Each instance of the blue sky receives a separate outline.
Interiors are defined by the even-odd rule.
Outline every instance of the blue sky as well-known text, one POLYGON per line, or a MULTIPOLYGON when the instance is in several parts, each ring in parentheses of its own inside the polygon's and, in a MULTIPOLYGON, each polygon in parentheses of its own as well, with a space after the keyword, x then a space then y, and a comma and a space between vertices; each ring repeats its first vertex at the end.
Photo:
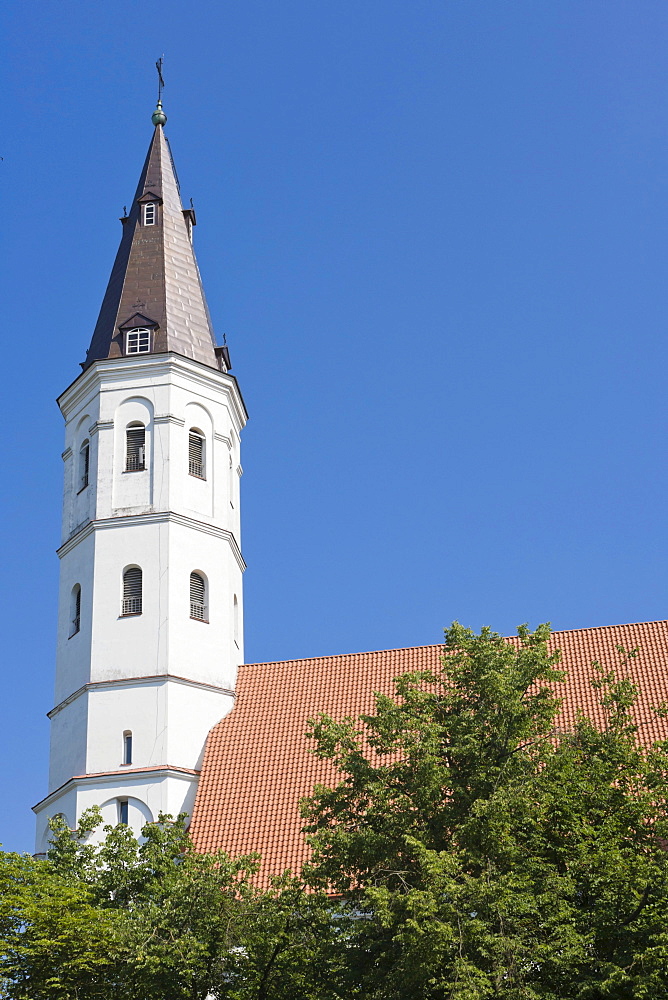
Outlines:
POLYGON ((192 195, 198 214, 196 247, 217 334, 225 333, 251 418, 243 441, 242 503, 247 661, 268 660, 436 642, 451 619, 508 633, 523 621, 565 629, 667 617, 666 454, 668 7, 664 2, 492 0, 244 0, 100 4, 40 1, 3 4, 0 26, 8 53, 1 71, 5 111, 0 147, 3 202, 2 330, 6 429, 2 505, 3 666, 2 737, 4 755, 0 840, 9 849, 32 850, 32 806, 45 792, 54 658, 63 427, 54 399, 76 376, 91 335, 120 235, 119 215, 132 196, 150 137, 157 56, 165 53, 167 127, 186 203, 192 195))

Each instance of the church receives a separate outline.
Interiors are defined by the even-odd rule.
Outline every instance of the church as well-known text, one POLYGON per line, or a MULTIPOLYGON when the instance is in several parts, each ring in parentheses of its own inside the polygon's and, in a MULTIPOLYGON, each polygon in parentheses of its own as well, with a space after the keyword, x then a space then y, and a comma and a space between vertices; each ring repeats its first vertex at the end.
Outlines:
MULTIPOLYGON (((122 219, 121 241, 82 371, 57 400, 65 421, 64 480, 56 672, 47 795, 36 805, 38 854, 48 849, 48 819, 60 814, 73 829, 84 809, 98 804, 106 824, 127 823, 135 832, 162 813, 188 813, 193 842, 200 851, 224 850, 233 855, 260 852, 263 880, 288 868, 297 873, 307 854, 298 802, 315 784, 335 781, 332 765, 310 754, 307 721, 321 711, 340 719, 373 710, 374 692, 393 693, 393 678, 407 671, 437 667, 441 649, 436 645, 270 663, 244 664, 242 579, 245 565, 240 547, 240 438, 248 416, 227 347, 217 345, 193 248, 194 209, 183 208, 160 100, 152 117, 153 133, 132 205, 122 219)), ((566 679, 561 688, 565 724, 582 710, 596 721, 598 706, 590 682, 593 660, 609 668, 618 664, 618 646, 639 651, 627 669, 638 690, 636 720, 643 743, 668 737, 668 723, 652 711, 668 698, 668 621, 554 632, 551 642, 561 650, 566 679)))

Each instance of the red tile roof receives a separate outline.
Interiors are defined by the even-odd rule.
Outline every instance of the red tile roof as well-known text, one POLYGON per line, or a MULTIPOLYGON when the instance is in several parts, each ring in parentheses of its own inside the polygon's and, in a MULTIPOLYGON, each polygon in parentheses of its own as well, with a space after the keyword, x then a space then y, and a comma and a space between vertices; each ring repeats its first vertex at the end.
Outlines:
MULTIPOLYGON (((308 855, 299 812, 299 799, 310 793, 316 783, 333 784, 337 779, 335 768, 310 753, 313 743, 305 737, 308 720, 322 712, 339 719, 374 711, 374 691, 393 694, 393 678, 408 671, 438 667, 442 646, 427 646, 241 666, 238 677, 236 704, 232 712, 212 729, 207 742, 190 832, 196 847, 203 852, 222 849, 235 856, 256 851, 262 855, 262 880, 289 868, 297 874, 308 855)), ((668 620, 553 633, 551 647, 560 649, 567 678, 561 688, 564 723, 573 719, 579 707, 594 721, 601 716, 596 693, 589 684, 594 659, 606 667, 619 666, 618 645, 640 651, 627 671, 640 692, 635 714, 643 743, 668 737, 668 722, 654 715, 651 708, 668 699, 668 620)))

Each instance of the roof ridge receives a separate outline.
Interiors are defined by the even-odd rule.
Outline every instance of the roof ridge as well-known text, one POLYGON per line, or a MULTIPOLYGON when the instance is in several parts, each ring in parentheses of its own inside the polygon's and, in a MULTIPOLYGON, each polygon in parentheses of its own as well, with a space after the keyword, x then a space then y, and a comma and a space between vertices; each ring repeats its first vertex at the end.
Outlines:
POLYGON ((620 629, 650 625, 668 625, 668 619, 653 620, 638 622, 630 622, 611 625, 592 626, 574 629, 565 629, 552 631, 551 635, 572 634, 576 632, 592 632, 596 631, 620 629))
MULTIPOLYGON (((326 654, 308 657, 288 658, 276 661, 257 661, 241 664, 239 668, 267 666, 278 666, 284 664, 295 664, 360 656, 367 656, 384 653, 399 653, 407 651, 432 649, 443 647, 443 642, 419 645, 366 650, 349 653, 326 654)), ((555 636, 578 633, 586 633, 605 630, 611 630, 650 625, 668 625, 668 619, 661 619, 653 621, 633 622, 611 625, 592 626, 583 628, 552 630, 550 635, 555 636)), ((516 635, 502 637, 508 639, 517 639, 516 635)))
POLYGON ((292 663, 296 664, 321 660, 334 659, 338 659, 345 657, 366 656, 376 654, 438 648, 442 647, 443 643, 430 644, 382 649, 363 650, 357 652, 349 653, 327 654, 309 657, 303 657, 292 659, 285 659, 277 661, 257 661, 250 663, 240 664, 239 669, 246 667, 257 666, 277 666, 283 664, 292 663))

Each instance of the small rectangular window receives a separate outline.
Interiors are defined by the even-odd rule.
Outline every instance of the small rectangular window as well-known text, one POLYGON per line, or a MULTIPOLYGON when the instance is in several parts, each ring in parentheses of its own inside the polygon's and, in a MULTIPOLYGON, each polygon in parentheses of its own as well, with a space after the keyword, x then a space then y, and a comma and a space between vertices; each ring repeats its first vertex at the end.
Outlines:
POLYGON ((122 616, 138 615, 142 614, 142 570, 138 567, 130 567, 125 572, 123 576, 123 595, 121 612, 122 616))
POLYGON ((203 577, 194 571, 190 576, 190 617, 202 621, 206 622, 207 620, 205 597, 205 583, 203 577))
POLYGON ((126 461, 125 472, 141 471, 145 469, 145 427, 129 427, 126 433, 126 461))
POLYGON ((118 807, 119 823, 121 824, 128 825, 128 800, 118 800, 118 807))
POLYGON ((189 475, 203 479, 205 478, 204 461, 204 442, 203 438, 200 434, 191 431, 189 434, 189 475))
POLYGON ((128 732, 124 734, 123 751, 123 764, 128 765, 132 764, 132 747, 133 739, 131 733, 128 732))
POLYGON ((80 474, 79 493, 89 485, 90 453, 90 449, 89 444, 86 440, 83 444, 80 450, 80 466, 79 470, 80 474))
POLYGON ((80 631, 81 617, 81 589, 78 584, 73 588, 72 595, 72 610, 71 629, 69 639, 80 631))
POLYGON ((156 203, 148 203, 144 205, 144 225, 148 226, 156 223, 156 203))

